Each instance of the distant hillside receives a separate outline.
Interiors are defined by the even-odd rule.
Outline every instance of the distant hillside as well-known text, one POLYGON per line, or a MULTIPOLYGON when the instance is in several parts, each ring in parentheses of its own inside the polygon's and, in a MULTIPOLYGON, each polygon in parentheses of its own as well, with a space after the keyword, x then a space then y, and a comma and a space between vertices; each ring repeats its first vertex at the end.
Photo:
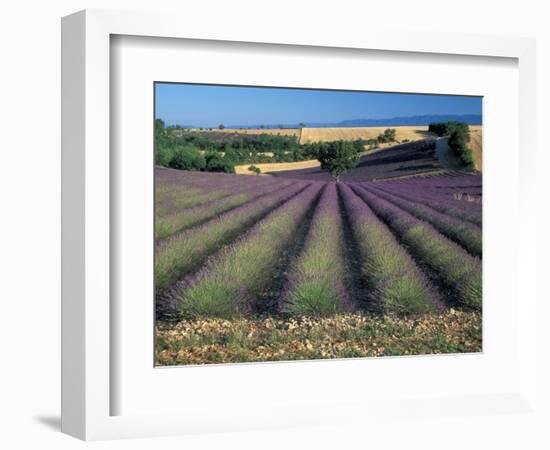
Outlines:
POLYGON ((387 119, 361 119, 347 120, 341 122, 337 125, 341 127, 374 126, 399 126, 422 125, 428 125, 433 122, 450 121, 462 121, 467 123, 470 125, 482 125, 482 115, 422 115, 406 117, 398 117, 387 119))
MULTIPOLYGON (((305 122, 306 127, 311 128, 333 128, 356 127, 373 127, 396 126, 428 125, 433 122, 448 121, 453 120, 466 122, 470 125, 482 125, 482 116, 476 114, 456 115, 450 114, 448 115, 422 115, 376 119, 366 119, 362 118, 346 120, 334 123, 327 123, 305 122)), ((300 124, 285 124, 281 125, 265 124, 258 124, 254 125, 232 125, 225 127, 230 129, 249 128, 255 128, 276 129, 281 127, 285 128, 300 128, 300 124)))

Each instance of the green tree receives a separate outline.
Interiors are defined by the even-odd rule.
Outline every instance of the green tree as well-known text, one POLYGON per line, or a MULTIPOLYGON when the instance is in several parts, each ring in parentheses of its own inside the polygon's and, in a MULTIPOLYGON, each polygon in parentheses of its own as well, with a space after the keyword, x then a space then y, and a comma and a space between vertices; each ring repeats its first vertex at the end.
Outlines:
POLYGON ((448 144, 452 151, 459 157, 461 161, 465 166, 470 168, 473 164, 473 156, 471 148, 467 147, 470 140, 469 129, 466 123, 465 126, 461 125, 456 126, 452 126, 450 134, 448 138, 448 144))
POLYGON ((439 136, 450 136, 454 131, 465 132, 469 132, 469 127, 467 123, 459 121, 448 121, 446 122, 436 122, 429 125, 428 131, 433 133, 439 136))
POLYGON ((214 172, 218 172, 235 173, 234 164, 218 152, 212 151, 214 152, 209 152, 205 155, 206 169, 208 171, 214 172))
POLYGON ((249 153, 247 149, 241 148, 237 148, 228 143, 227 142, 223 149, 224 153, 224 159, 225 159, 235 165, 246 163, 249 158, 249 153))
POLYGON ((171 141, 171 139, 168 133, 163 120, 161 119, 155 119, 155 140, 154 144, 155 148, 155 164, 158 165, 167 167, 169 164, 173 156, 171 141))
POLYGON ((355 168, 359 158, 358 153, 352 142, 348 141, 336 141, 328 143, 320 148, 318 154, 318 159, 323 170, 328 170, 336 182, 338 182, 341 175, 348 170, 355 168))
POLYGON ((196 147, 188 146, 180 146, 175 148, 172 158, 169 164, 172 168, 183 170, 204 170, 206 166, 205 158, 199 151, 196 147))
POLYGON ((461 149, 465 147, 469 141, 469 134, 461 130, 455 130, 449 135, 448 142, 449 146, 454 149, 461 149))
POLYGON ((396 138, 396 130, 394 129, 389 129, 389 128, 379 135, 377 139, 378 143, 386 143, 395 142, 396 138))
POLYGON ((354 140, 353 143, 354 147, 358 153, 363 152, 366 143, 367 142, 362 139, 356 139, 358 140, 354 140))
POLYGON ((157 136, 164 135, 165 133, 165 124, 163 120, 159 118, 158 118, 156 119, 155 120, 155 135, 157 136))
POLYGON ((286 156, 286 155, 283 149, 277 148, 276 148, 272 150, 273 155, 273 159, 277 162, 285 162, 286 156))
POLYGON ((306 126, 307 125, 303 122, 300 122, 299 127, 301 128, 305 128, 306 126))
POLYGON ((169 147, 163 146, 157 146, 155 153, 155 164, 161 166, 165 167, 169 167, 171 161, 173 157, 173 151, 169 147))
POLYGON ((220 130, 224 130, 225 129, 225 125, 223 123, 218 126, 218 127, 220 130))
POLYGON ((387 129, 384 131, 384 135, 386 139, 386 142, 394 142, 396 139, 396 130, 392 128, 393 129, 387 129))

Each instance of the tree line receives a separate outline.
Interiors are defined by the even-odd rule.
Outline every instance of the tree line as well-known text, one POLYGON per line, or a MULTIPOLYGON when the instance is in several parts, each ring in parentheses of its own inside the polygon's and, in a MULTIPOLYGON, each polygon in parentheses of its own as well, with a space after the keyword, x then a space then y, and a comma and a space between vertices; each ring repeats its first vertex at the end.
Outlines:
POLYGON ((335 155, 342 154, 343 150, 358 157, 359 153, 364 151, 365 147, 374 148, 383 143, 395 141, 395 129, 387 129, 376 138, 367 140, 359 139, 352 141, 348 141, 344 144, 335 142, 320 142, 300 144, 296 136, 284 136, 268 134, 248 135, 235 133, 227 136, 215 133, 208 137, 196 132, 175 133, 181 129, 177 127, 166 127, 162 119, 155 119, 155 164, 176 169, 234 173, 236 165, 281 162, 294 162, 322 158, 325 162, 331 153, 335 155))

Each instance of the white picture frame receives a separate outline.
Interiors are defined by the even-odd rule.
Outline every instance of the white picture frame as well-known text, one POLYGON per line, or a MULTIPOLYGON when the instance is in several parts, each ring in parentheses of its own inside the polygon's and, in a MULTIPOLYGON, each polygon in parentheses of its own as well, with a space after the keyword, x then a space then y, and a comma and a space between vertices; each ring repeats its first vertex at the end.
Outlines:
MULTIPOLYGON (((507 411, 519 414, 537 414, 541 406, 536 404, 536 303, 534 263, 536 248, 533 184, 529 176, 535 165, 535 45, 533 39, 425 33, 427 34, 354 30, 334 37, 312 27, 305 33, 295 30, 262 29, 253 25, 248 29, 234 29, 228 24, 212 31, 190 20, 183 28, 180 21, 168 15, 88 10, 65 17, 62 23, 62 212, 62 431, 85 440, 157 436, 192 433, 245 430, 319 424, 354 423, 381 417, 385 420, 402 420, 403 415, 392 413, 396 401, 405 406, 406 414, 414 415, 431 408, 437 408, 441 416, 460 416, 491 415, 507 411), (116 333, 110 302, 112 290, 111 270, 111 188, 115 174, 111 172, 110 150, 112 136, 110 130, 110 110, 113 100, 110 88, 111 40, 112 35, 183 39, 325 48, 333 52, 364 49, 388 52, 405 52, 418 55, 435 54, 507 58, 517 60, 519 85, 518 118, 519 175, 516 193, 518 202, 517 281, 522 287, 522 302, 518 303, 517 328, 518 376, 509 389, 489 394, 478 393, 463 397, 441 396, 418 398, 399 397, 386 401, 380 399, 370 402, 349 399, 325 404, 280 405, 261 411, 246 411, 233 404, 221 405, 210 411, 197 414, 187 411, 167 413, 112 414, 114 390, 121 388, 112 379, 112 338, 116 333)), ((350 364, 345 370, 360 370, 358 365, 350 364)), ((263 375, 274 369, 262 366, 263 375)), ((307 367, 308 363, 293 363, 307 367)))

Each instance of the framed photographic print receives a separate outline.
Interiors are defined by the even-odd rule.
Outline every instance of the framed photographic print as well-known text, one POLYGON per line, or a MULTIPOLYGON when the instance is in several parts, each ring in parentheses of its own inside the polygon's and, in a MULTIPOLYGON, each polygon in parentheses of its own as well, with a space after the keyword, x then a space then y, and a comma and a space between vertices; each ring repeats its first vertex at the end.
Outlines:
POLYGON ((536 396, 534 275, 524 263, 535 249, 529 200, 534 121, 534 44, 529 39, 352 31, 335 36, 224 28, 209 33, 197 24, 182 28, 176 19, 163 15, 87 11, 63 18, 63 431, 85 440, 332 424, 403 420, 412 417, 459 417, 490 416, 505 411, 528 415, 536 396), (510 258, 501 257, 504 239, 510 258))
POLYGON ((156 365, 176 365, 478 352, 482 351, 482 148, 481 143, 482 97, 189 84, 155 83, 155 237, 156 365))

